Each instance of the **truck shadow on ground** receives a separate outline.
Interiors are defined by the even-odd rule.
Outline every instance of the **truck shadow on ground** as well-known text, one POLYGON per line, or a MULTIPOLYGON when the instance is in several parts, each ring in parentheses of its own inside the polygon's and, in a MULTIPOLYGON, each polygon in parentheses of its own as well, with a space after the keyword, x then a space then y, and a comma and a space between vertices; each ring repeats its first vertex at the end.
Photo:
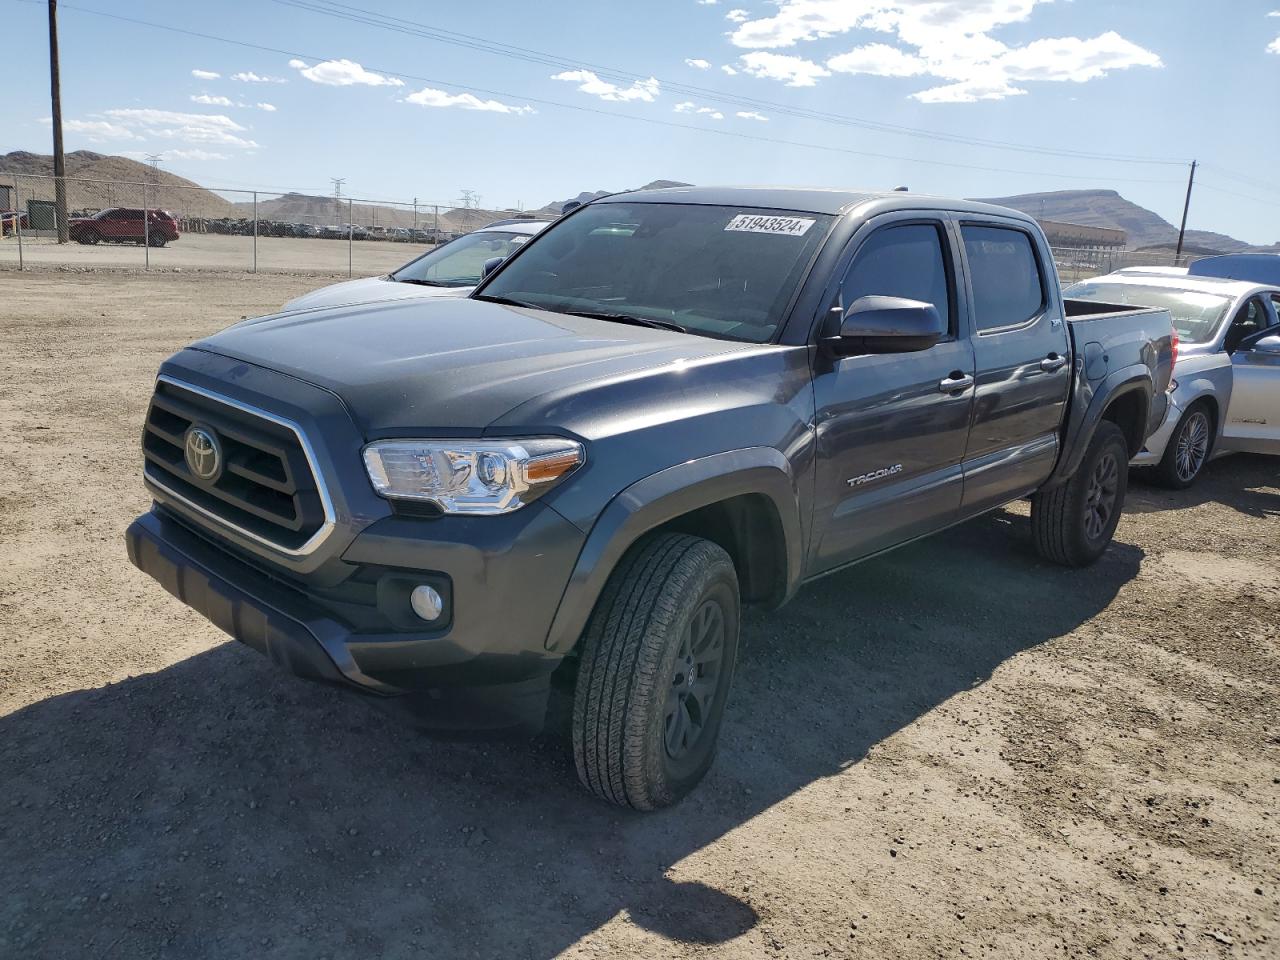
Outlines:
POLYGON ((1155 485, 1144 470, 1131 471, 1129 492, 1124 509, 1126 513, 1143 514, 1194 507, 1207 502, 1220 502, 1250 517, 1280 516, 1280 495, 1260 488, 1275 486, 1280 470, 1280 458, 1255 454, 1236 454, 1208 462, 1191 489, 1180 491, 1171 490, 1155 485))
POLYGON ((985 681, 1006 658, 1069 632, 1099 612, 1138 571, 1143 551, 1120 542, 1089 571, 1063 571, 1034 558, 1026 518, 1005 511, 812 584, 780 613, 747 616, 744 651, 719 759, 707 781, 685 805, 654 815, 637 815, 605 806, 580 791, 565 745, 549 735, 523 742, 441 743, 347 697, 279 675, 258 655, 231 642, 162 670, 104 688, 53 697, 0 719, 0 954, 15 956, 224 957, 552 957, 617 917, 673 940, 714 945, 749 931, 759 919, 736 883, 701 884, 692 854, 796 792, 859 762, 872 746, 958 693, 985 681))

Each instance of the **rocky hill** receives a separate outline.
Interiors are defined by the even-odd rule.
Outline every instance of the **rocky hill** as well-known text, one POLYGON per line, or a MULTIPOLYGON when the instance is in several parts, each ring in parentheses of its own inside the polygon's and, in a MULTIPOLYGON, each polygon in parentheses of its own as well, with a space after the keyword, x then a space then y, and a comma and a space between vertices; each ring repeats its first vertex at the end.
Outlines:
MULTIPOLYGON (((533 212, 537 216, 558 216, 566 203, 573 202, 584 203, 619 191, 611 191, 599 190, 591 192, 583 192, 574 197, 552 202, 533 212)), ((690 184, 677 181, 665 180, 655 180, 633 190, 660 189, 674 187, 690 186, 690 184)))
MULTIPOLYGON (((1084 225, 1121 229, 1127 232, 1129 249, 1175 246, 1178 232, 1177 227, 1155 213, 1124 198, 1115 190, 1067 190, 994 198, 984 198, 984 201, 1016 208, 1037 218, 1084 225)), ((1250 245, 1226 235, 1209 231, 1187 230, 1185 243, 1207 252, 1234 253, 1250 249, 1250 245)))
MULTIPOLYGON (((194 182, 128 158, 81 150, 66 154, 66 175, 68 179, 68 206, 73 211, 95 211, 112 205, 141 206, 143 202, 143 184, 147 184, 146 201, 148 206, 164 208, 182 216, 205 217, 235 216, 232 203, 194 182)), ((53 199, 53 185, 51 180, 35 178, 53 177, 52 156, 21 151, 0 155, 0 184, 12 184, 11 175, 32 178, 21 181, 22 198, 53 199)))

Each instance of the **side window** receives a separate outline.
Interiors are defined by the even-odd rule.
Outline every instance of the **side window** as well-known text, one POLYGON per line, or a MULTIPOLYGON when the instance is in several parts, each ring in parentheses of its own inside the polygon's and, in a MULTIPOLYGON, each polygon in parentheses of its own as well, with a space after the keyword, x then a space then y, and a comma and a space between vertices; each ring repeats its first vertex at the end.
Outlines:
POLYGON ((1229 353, 1234 352, 1242 339, 1267 328, 1270 321, 1265 305, 1259 297, 1253 297, 1236 312, 1224 339, 1224 350, 1229 353))
POLYGON ((980 332, 1024 323, 1042 313, 1046 303, 1045 287, 1030 235, 1018 229, 973 224, 962 226, 962 235, 972 283, 976 326, 980 332))
POLYGON ((948 258, 944 253, 944 236, 940 224, 907 224, 881 228, 872 234, 860 247, 841 285, 841 303, 846 308, 862 296, 891 296, 933 303, 949 332, 955 333, 951 272, 948 268, 948 258))

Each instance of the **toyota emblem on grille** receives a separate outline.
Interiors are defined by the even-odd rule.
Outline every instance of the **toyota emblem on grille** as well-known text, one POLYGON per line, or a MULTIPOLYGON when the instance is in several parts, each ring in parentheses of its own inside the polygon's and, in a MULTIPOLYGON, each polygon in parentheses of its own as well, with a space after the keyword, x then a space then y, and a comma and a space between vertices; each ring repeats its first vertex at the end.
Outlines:
POLYGON ((215 433, 211 430, 203 427, 195 426, 187 432, 185 440, 185 461, 193 476, 205 482, 214 480, 220 472, 222 465, 222 452, 215 433))

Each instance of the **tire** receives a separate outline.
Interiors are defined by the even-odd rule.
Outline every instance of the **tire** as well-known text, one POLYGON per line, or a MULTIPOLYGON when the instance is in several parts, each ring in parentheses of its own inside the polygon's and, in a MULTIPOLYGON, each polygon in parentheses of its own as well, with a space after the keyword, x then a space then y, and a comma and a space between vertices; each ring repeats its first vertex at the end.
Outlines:
POLYGON ((78 242, 82 244, 91 245, 97 244, 101 238, 96 230, 89 229, 82 232, 77 236, 78 242))
POLYGON ((607 802, 640 810, 652 810, 676 804, 698 784, 712 764, 736 660, 739 635, 740 593, 733 561, 721 547, 702 538, 666 532, 643 538, 626 554, 610 578, 587 625, 575 691, 572 724, 572 746, 579 777, 586 788, 607 802))
POLYGON ((1109 421, 1102 421, 1097 428, 1081 463, 1068 481, 1050 490, 1037 493, 1032 497, 1031 518, 1036 550, 1044 558, 1069 567, 1082 567, 1094 563, 1109 545, 1120 518, 1127 489, 1129 451, 1124 435, 1117 425, 1109 421))
POLYGON ((157 234, 149 234, 145 242, 150 246, 154 248, 160 248, 166 246, 167 240, 163 235, 157 234))
POLYGON ((1215 427, 1213 415, 1208 403, 1201 401, 1191 405, 1183 414, 1171 435, 1161 460, 1153 471, 1154 477, 1161 485, 1171 489, 1186 489, 1195 482, 1212 452, 1215 427))

